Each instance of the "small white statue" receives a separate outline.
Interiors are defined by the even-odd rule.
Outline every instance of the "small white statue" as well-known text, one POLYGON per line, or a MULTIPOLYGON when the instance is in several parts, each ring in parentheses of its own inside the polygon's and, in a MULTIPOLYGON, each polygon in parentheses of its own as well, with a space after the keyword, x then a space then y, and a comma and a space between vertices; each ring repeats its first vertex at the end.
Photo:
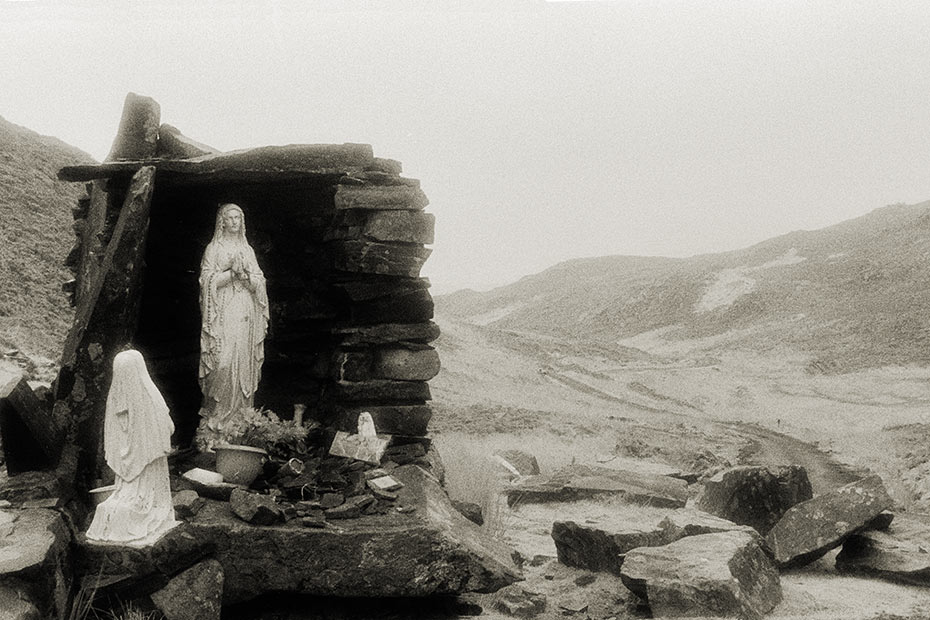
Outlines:
POLYGON ((164 399, 148 374, 143 356, 137 350, 127 350, 116 354, 113 364, 113 377, 106 404, 104 431, 105 460, 116 474, 115 488, 111 496, 99 505, 86 535, 89 540, 139 547, 153 544, 166 532, 178 524, 175 518, 170 487, 167 457, 171 450, 170 440, 174 427, 164 399))
POLYGON ((360 412, 357 421, 357 434, 350 434, 343 431, 337 431, 329 451, 331 455, 351 458, 379 465, 380 460, 390 441, 390 436, 382 436, 377 434, 374 422, 369 412, 360 412))
POLYGON ((242 411, 253 407, 253 398, 259 382, 264 356, 264 343, 269 317, 269 308, 264 275, 246 238, 244 214, 239 206, 228 202, 220 207, 217 214, 214 236, 204 252, 200 270, 201 346, 199 377, 203 398, 200 414, 202 419, 197 432, 197 445, 202 451, 211 450, 215 444, 229 442, 229 435, 242 411))

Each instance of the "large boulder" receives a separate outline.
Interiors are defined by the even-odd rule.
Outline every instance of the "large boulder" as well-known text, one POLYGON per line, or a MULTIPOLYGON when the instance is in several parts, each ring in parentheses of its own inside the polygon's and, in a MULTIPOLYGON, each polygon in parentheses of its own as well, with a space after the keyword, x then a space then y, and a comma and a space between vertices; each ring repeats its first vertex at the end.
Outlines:
POLYGON ((891 507, 893 503, 879 476, 872 475, 796 505, 787 511, 781 519, 768 533, 766 540, 773 553, 777 564, 782 567, 800 566, 817 559, 842 544, 847 537, 864 528, 883 511, 891 507))
POLYGON ((22 583, 29 584, 30 595, 44 617, 55 617, 66 612, 68 597, 71 583, 70 556, 71 533, 62 516, 57 511, 42 509, 0 510, 0 582, 11 584, 22 583))
POLYGON ((619 574, 627 552, 640 547, 662 546, 685 537, 729 531, 746 531, 754 534, 753 529, 692 509, 679 509, 671 512, 656 525, 633 523, 623 518, 604 518, 593 522, 557 521, 553 523, 551 534, 555 544, 559 561, 564 565, 596 571, 604 571, 619 574))
POLYGON ((223 588, 223 569, 218 561, 210 559, 199 563, 183 571, 173 578, 161 589, 151 595, 151 600, 169 620, 220 620, 223 588))
POLYGON ((550 475, 534 476, 505 489, 508 504, 570 501, 604 495, 621 496, 631 502, 645 503, 652 506, 673 508, 684 507, 688 498, 687 483, 682 480, 665 476, 621 471, 600 467, 574 464, 567 466, 550 475))
POLYGON ((758 535, 744 531, 732 531, 688 537, 662 547, 648 547, 635 549, 628 553, 621 572, 621 578, 624 584, 647 603, 655 617, 688 617, 703 616, 760 618, 779 603, 782 595, 778 572, 768 555, 764 552, 758 535))
POLYGON ((906 515, 899 515, 886 531, 867 530, 849 537, 843 545, 842 551, 837 555, 836 566, 839 571, 886 579, 892 581, 926 586, 930 586, 930 524, 906 515))
POLYGON ((701 510, 739 524, 753 527, 764 537, 788 509, 801 502, 813 498, 812 489, 806 470, 801 466, 792 465, 771 470, 760 466, 740 466, 721 471, 705 481, 703 489, 695 501, 695 506, 701 510))
POLYGON ((557 521, 553 523, 551 533, 556 549, 559 562, 568 566, 596 571, 603 571, 619 574, 626 553, 638 547, 663 545, 669 542, 663 529, 657 526, 634 524, 616 520, 602 520, 596 523, 580 523, 573 521, 557 521))
POLYGON ((510 549, 491 538, 452 507, 450 500, 435 478, 415 464, 395 468, 391 475, 404 484, 385 514, 362 514, 358 518, 339 521, 337 526, 322 528, 301 527, 296 524, 255 527, 236 518, 227 504, 210 500, 186 525, 198 540, 212 544, 224 571, 224 605, 246 600, 270 591, 293 592, 324 596, 381 597, 414 597, 457 594, 469 591, 491 592, 520 579, 519 569, 512 562, 510 549))

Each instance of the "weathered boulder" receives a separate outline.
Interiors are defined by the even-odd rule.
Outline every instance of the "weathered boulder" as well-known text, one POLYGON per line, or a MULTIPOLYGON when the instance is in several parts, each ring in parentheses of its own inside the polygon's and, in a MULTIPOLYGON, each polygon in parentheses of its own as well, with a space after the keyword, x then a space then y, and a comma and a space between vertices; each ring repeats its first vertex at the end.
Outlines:
POLYGON ((512 479, 522 476, 532 476, 540 474, 540 470, 537 460, 535 456, 526 452, 516 449, 499 450, 494 455, 497 461, 504 470, 509 474, 512 479))
POLYGON ((327 596, 380 597, 448 595, 471 591, 494 591, 517 580, 520 572, 514 565, 508 548, 492 539, 453 508, 445 492, 433 477, 414 464, 395 468, 391 474, 405 485, 398 492, 397 509, 373 516, 364 514, 354 519, 339 521, 338 527, 314 528, 295 525, 251 526, 234 517, 226 504, 211 501, 186 525, 199 540, 216 545, 215 555, 224 568, 224 604, 243 601, 269 591, 285 591, 327 596))
POLYGON ((568 566, 596 571, 604 571, 619 574, 626 553, 635 548, 664 545, 670 542, 664 530, 657 526, 646 526, 628 523, 620 520, 602 520, 597 523, 580 523, 573 521, 557 521, 553 523, 551 533, 556 549, 559 562, 568 566))
POLYGON ((174 577, 161 589, 151 595, 151 600, 169 620, 219 620, 221 615, 223 584, 223 569, 221 564, 213 559, 208 559, 185 570, 174 577))
POLYGON ((839 571, 924 586, 930 586, 930 524, 906 515, 899 515, 886 531, 867 530, 851 536, 844 542, 842 550, 836 557, 836 566, 839 571))
POLYGON ((71 577, 70 558, 71 534, 62 516, 53 510, 37 509, 0 511, 6 517, 0 529, 0 581, 29 584, 32 600, 44 617, 55 617, 66 612, 71 577))
POLYGON ((160 115, 160 105, 149 97, 140 96, 134 93, 127 93, 117 134, 106 161, 123 160, 139 160, 154 157, 156 153, 160 115))
POLYGON ((518 585, 511 585, 500 591, 494 605, 496 609, 506 614, 517 617, 530 618, 535 617, 546 610, 547 600, 544 594, 528 590, 518 585))
POLYGON ((570 465, 550 475, 531 477, 506 489, 508 504, 512 506, 518 503, 569 501, 603 495, 614 495, 621 496, 632 502, 645 503, 653 506, 674 508, 683 507, 688 499, 687 484, 682 480, 661 476, 623 472, 597 467, 582 465, 570 465))
POLYGON ((232 510, 238 517, 247 522, 256 525, 270 525, 284 521, 285 517, 282 507, 277 504, 273 497, 240 489, 234 489, 231 493, 229 502, 232 510))
POLYGON ((822 556, 828 551, 841 545, 848 536, 865 527, 881 512, 891 507, 893 503, 879 476, 872 475, 796 505, 787 511, 782 518, 768 533, 766 540, 773 553, 777 564, 782 567, 804 565, 822 556))
POLYGON ((760 466, 739 466, 719 472, 704 482, 703 490, 695 500, 696 508, 738 524, 751 526, 764 536, 790 507, 813 497, 812 488, 805 469, 795 464, 770 470, 760 466))
POLYGON ((647 603, 655 617, 685 617, 704 616, 760 618, 779 603, 782 595, 778 571, 762 547, 758 535, 742 531, 733 531, 687 537, 662 547, 643 547, 629 552, 621 570, 621 578, 624 584, 647 603))

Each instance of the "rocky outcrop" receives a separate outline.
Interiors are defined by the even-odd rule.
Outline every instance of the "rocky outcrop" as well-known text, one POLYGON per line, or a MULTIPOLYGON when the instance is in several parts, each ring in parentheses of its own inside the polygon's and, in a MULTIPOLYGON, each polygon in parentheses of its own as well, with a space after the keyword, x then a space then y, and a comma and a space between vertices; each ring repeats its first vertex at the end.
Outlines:
POLYGON ((878 475, 872 475, 796 505, 787 511, 766 537, 766 541, 773 552, 777 564, 782 567, 799 566, 817 559, 830 550, 839 546, 852 534, 864 528, 883 511, 891 507, 893 503, 878 475))
POLYGON ((843 544, 843 549, 836 557, 836 568, 842 572, 924 586, 930 586, 930 523, 905 515, 899 515, 886 531, 867 530, 849 537, 843 544))
POLYGON ((676 508, 684 506, 688 498, 687 485, 685 481, 664 476, 618 471, 600 467, 581 465, 570 465, 551 475, 534 476, 505 489, 508 504, 512 506, 521 503, 568 501, 604 495, 622 496, 631 502, 645 503, 652 506, 676 508))
POLYGON ((406 465, 394 469, 391 474, 404 484, 390 510, 383 514, 361 516, 335 522, 330 527, 316 528, 288 524, 257 527, 247 524, 232 515, 228 504, 210 501, 187 525, 196 539, 212 545, 224 571, 224 603, 243 601, 269 591, 287 591, 326 596, 403 597, 453 594, 469 591, 494 591, 519 579, 519 571, 511 560, 509 549, 492 539, 456 511, 437 481, 418 466, 406 465))
POLYGON ((717 616, 753 619, 760 618, 779 603, 782 595, 778 571, 762 547, 758 536, 744 531, 735 531, 688 537, 665 546, 640 548, 628 553, 621 572, 623 583, 647 603, 655 617, 717 616))
POLYGON ((604 571, 619 574, 627 553, 635 548, 665 545, 685 537, 730 531, 743 531, 754 533, 753 529, 692 509, 680 509, 670 513, 655 526, 618 519, 603 519, 593 522, 557 521, 553 523, 551 534, 555 544, 559 561, 564 565, 596 571, 604 571))
POLYGON ((778 521, 789 508, 813 497, 811 484, 803 467, 794 465, 776 468, 772 470, 759 466, 744 466, 727 469, 704 481, 702 491, 695 501, 695 506, 701 510, 739 524, 751 526, 764 536, 778 521))

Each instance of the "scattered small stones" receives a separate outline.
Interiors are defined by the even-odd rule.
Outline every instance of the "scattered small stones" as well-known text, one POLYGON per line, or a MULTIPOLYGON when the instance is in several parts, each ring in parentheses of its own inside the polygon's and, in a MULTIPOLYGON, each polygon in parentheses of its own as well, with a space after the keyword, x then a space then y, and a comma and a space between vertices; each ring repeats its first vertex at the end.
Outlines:
POLYGON ((574 579, 574 584, 583 587, 592 583, 597 579, 596 575, 592 572, 587 572, 580 575, 574 579))
POLYGON ((451 500, 453 507, 469 520, 478 525, 483 525, 484 522, 483 511, 481 506, 475 503, 456 500, 451 500))
POLYGON ((528 590, 518 585, 511 585, 499 591, 495 605, 496 609, 509 615, 526 618, 534 617, 546 610, 546 598, 544 594, 539 593, 528 590))
POLYGON ((232 491, 230 497, 230 505, 233 511, 240 519, 255 525, 271 525, 285 521, 285 515, 283 509, 270 496, 250 492, 237 488, 232 491))
POLYGON ((569 616, 586 612, 589 606, 587 601, 581 598, 571 598, 561 601, 558 606, 563 615, 567 615, 569 616))
POLYGON ((376 489, 372 489, 371 491, 373 495, 377 498, 382 500, 391 502, 396 501, 399 497, 397 493, 390 491, 383 491, 376 489))
POLYGON ((303 527, 316 528, 324 528, 326 525, 326 521, 324 515, 321 513, 318 514, 308 515, 301 518, 301 524, 303 527))

